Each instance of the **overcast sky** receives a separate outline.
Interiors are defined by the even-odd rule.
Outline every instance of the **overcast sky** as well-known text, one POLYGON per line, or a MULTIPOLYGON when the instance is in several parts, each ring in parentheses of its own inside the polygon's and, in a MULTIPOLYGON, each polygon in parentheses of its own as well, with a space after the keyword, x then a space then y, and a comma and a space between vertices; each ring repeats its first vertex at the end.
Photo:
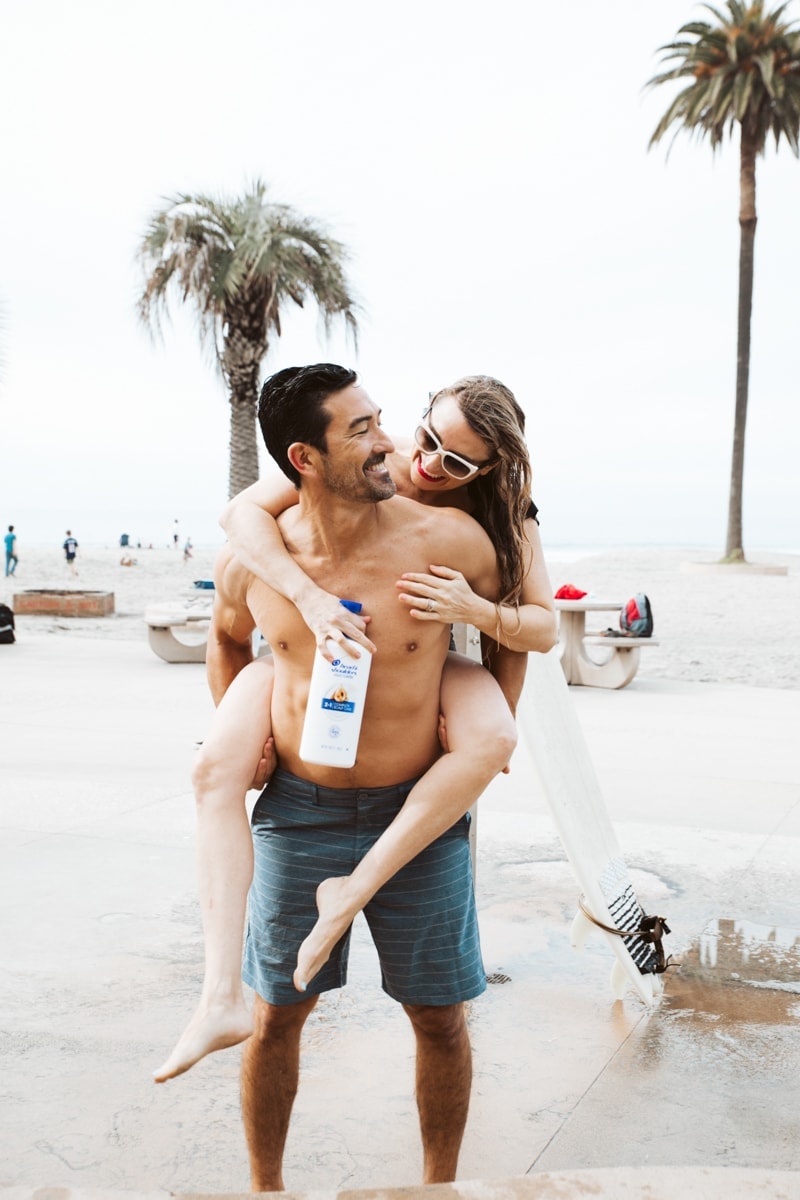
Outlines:
MULTIPOLYGON (((164 197, 186 189, 233 195, 258 175, 269 183, 272 197, 322 220, 351 249, 350 275, 364 309, 358 352, 340 334, 325 343, 313 312, 291 317, 264 370, 326 358, 356 365, 392 432, 409 433, 429 392, 466 373, 493 373, 513 388, 525 410, 544 542, 724 544, 734 401, 738 248, 738 142, 713 157, 708 146, 684 139, 647 152, 648 139, 672 93, 642 91, 659 66, 656 51, 702 9, 688 0, 588 0, 523 4, 518 0, 411 0, 393 7, 370 0, 136 0, 3 0, 0 10, 0 125, 3 153, 0 289, 2 317, 0 524, 16 521, 22 539, 60 538, 69 523, 93 540, 116 537, 119 521, 168 529, 175 515, 198 542, 209 540, 227 492, 228 408, 224 385, 198 343, 192 318, 178 306, 161 344, 153 344, 134 312, 141 281, 134 254, 149 217, 164 197)), ((800 165, 785 145, 759 162, 755 293, 745 491, 745 546, 800 548, 798 336, 800 165)))

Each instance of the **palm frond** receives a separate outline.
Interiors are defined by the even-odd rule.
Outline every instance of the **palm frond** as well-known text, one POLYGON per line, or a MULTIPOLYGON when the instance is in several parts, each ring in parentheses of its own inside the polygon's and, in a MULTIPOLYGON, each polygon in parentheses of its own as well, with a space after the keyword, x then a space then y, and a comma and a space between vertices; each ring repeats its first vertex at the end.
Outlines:
POLYGON ((764 86, 771 98, 774 96, 775 56, 767 52, 754 55, 753 60, 759 71, 764 86))
POLYGON ((357 305, 345 276, 347 251, 322 225, 285 205, 269 202, 267 184, 256 178, 244 194, 229 201, 202 194, 181 193, 166 199, 165 206, 152 215, 138 252, 146 276, 138 306, 141 319, 156 331, 174 295, 195 308, 201 342, 213 345, 220 363, 224 360, 226 340, 236 334, 240 341, 244 325, 248 339, 257 341, 262 359, 266 351, 270 329, 280 336, 280 309, 288 300, 301 306, 309 295, 316 301, 328 329, 338 315, 354 334, 357 328, 357 305))
POLYGON ((670 67, 654 75, 645 86, 648 90, 679 79, 692 81, 671 102, 652 134, 649 147, 660 141, 669 129, 688 131, 698 136, 707 136, 714 150, 720 145, 726 132, 732 132, 736 124, 746 126, 755 140, 756 152, 762 154, 771 132, 778 145, 783 136, 796 154, 800 131, 800 31, 782 18, 788 6, 785 2, 767 13, 762 0, 746 5, 736 0, 727 0, 727 12, 708 3, 702 6, 717 22, 716 26, 700 19, 682 25, 677 39, 660 47, 661 63, 670 67))

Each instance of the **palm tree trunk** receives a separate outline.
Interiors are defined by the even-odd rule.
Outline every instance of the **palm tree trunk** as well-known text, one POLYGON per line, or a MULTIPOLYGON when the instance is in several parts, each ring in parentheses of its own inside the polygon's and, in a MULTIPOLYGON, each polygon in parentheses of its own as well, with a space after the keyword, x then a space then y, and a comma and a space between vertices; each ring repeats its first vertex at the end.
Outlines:
POLYGON ((756 208, 756 141, 742 124, 740 159, 740 237, 736 393, 733 447, 732 454, 727 532, 725 554, 725 561, 744 561, 742 519, 745 434, 749 386, 750 343, 754 266, 754 245, 757 219, 756 208))
POLYGON ((229 490, 229 499, 256 481, 259 475, 258 446, 256 427, 257 399, 257 385, 253 382, 252 386, 237 391, 231 390, 229 490))
POLYGON ((256 422, 259 394, 259 379, 262 362, 267 350, 264 311, 246 292, 236 303, 229 305, 226 315, 227 323, 220 360, 222 370, 229 387, 231 410, 229 460, 229 499, 255 482, 259 476, 258 442, 256 422))

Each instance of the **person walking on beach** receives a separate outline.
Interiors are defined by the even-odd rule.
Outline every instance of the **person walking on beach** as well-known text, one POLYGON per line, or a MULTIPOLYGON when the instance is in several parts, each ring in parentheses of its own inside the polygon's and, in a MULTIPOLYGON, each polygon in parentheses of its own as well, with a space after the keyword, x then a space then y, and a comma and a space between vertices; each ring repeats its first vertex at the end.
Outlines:
MULTIPOLYGON (((499 575, 494 547, 476 521, 455 509, 430 510, 398 495, 384 460, 395 447, 379 426, 379 410, 350 370, 329 364, 280 371, 264 384, 259 413, 269 453, 299 489, 299 503, 278 518, 282 533, 298 565, 327 591, 363 602, 375 649, 355 767, 344 769, 308 764, 298 755, 316 641, 295 605, 248 571, 226 545, 215 566, 216 599, 206 655, 212 692, 219 697, 252 658, 252 632, 257 625, 275 652, 272 728, 278 765, 252 814, 255 863, 242 975, 255 992, 254 1032, 244 1048, 242 1071, 242 1109, 254 1191, 283 1190, 283 1151, 299 1077, 301 1032, 321 993, 344 985, 349 941, 347 933, 304 991, 292 982, 298 945, 316 923, 315 889, 322 880, 349 872, 396 815, 416 780, 439 759, 439 684, 449 645, 448 625, 419 622, 397 601, 396 580, 406 571, 447 559, 487 601, 497 598, 499 575)), ((382 887, 363 910, 379 955, 384 990, 405 1008, 417 1039, 416 1093, 423 1147, 424 1183, 453 1181, 469 1105, 472 1058, 463 1005, 485 991, 465 816, 382 887)))
POLYGON ((62 547, 64 551, 66 563, 69 571, 72 576, 77 576, 76 559, 79 544, 76 538, 72 534, 70 530, 67 530, 65 540, 62 547))
POLYGON ((190 536, 188 536, 184 544, 183 551, 183 558, 184 562, 188 561, 193 555, 193 544, 190 536))
POLYGON ((14 576, 18 560, 16 549, 16 535, 14 529, 14 525, 9 525, 7 534, 4 537, 6 558, 5 563, 5 577, 14 576))

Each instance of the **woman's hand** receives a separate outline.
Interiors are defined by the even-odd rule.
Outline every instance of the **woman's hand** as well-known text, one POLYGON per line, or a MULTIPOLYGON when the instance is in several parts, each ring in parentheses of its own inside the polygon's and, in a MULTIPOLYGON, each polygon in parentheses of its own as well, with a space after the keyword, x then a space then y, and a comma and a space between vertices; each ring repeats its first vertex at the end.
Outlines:
POLYGON ((296 605, 306 624, 314 635, 318 648, 327 661, 332 661, 332 657, 325 646, 328 639, 333 640, 337 645, 342 646, 345 638, 356 643, 369 653, 374 653, 376 648, 365 633, 370 617, 352 612, 343 606, 337 597, 316 587, 313 592, 297 600, 296 605))
POLYGON ((415 619, 448 623, 470 623, 475 604, 479 599, 460 572, 447 567, 431 565, 431 574, 406 573, 395 583, 400 592, 399 600, 407 606, 415 619))
POLYGON ((263 790, 277 766, 277 756, 274 746, 274 739, 270 736, 265 743, 255 771, 253 779, 250 785, 250 790, 263 790))

